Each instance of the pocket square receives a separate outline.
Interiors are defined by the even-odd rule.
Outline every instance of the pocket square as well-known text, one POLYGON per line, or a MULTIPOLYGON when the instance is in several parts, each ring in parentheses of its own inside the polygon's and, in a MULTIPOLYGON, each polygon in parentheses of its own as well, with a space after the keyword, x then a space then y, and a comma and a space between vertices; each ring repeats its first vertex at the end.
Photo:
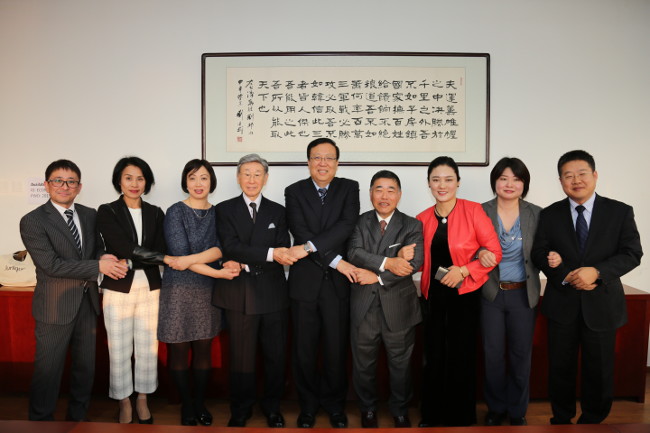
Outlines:
POLYGON ((398 243, 391 245, 387 248, 391 248, 396 247, 400 245, 401 245, 401 243, 398 243))
POLYGON ((268 229, 274 229, 276 227, 272 221, 268 227, 268 229))

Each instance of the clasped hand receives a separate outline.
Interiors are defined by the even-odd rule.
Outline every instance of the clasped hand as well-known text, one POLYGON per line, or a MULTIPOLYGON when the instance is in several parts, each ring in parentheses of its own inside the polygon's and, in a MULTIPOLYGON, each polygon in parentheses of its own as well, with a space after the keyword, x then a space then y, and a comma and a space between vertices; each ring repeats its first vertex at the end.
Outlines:
POLYGON ((115 256, 111 254, 105 254, 100 257, 99 264, 99 271, 103 274, 115 280, 120 279, 125 277, 128 270, 128 265, 126 264, 126 260, 120 260, 115 256))

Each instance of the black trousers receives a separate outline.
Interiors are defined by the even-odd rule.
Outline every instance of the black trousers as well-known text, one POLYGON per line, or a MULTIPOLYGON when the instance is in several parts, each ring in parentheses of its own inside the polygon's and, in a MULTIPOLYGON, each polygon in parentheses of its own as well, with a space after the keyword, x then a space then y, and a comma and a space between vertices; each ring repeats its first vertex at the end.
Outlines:
POLYGON ((348 351, 349 321, 350 311, 349 298, 340 299, 337 295, 331 280, 324 280, 318 299, 313 302, 292 300, 293 363, 292 361, 293 376, 298 392, 301 412, 316 414, 320 406, 330 414, 343 412, 347 393, 347 382, 346 363, 348 351), (323 358, 319 364, 319 352, 323 358))
POLYGON ((480 293, 479 291, 459 295, 456 289, 438 285, 429 289, 429 298, 423 301, 424 321, 424 344, 425 360, 421 409, 423 421, 433 425, 460 426, 476 424, 476 356, 480 293))
POLYGON ((600 423, 607 417, 610 411, 613 399, 616 330, 602 331, 594 331, 586 327, 581 312, 574 323, 564 324, 548 319, 549 393, 553 415, 551 422, 559 424, 569 423, 576 414, 576 383, 579 349, 581 352, 581 415, 577 423, 600 423))
POLYGON ((286 309, 277 312, 253 315, 231 310, 225 310, 230 336, 230 386, 231 412, 233 416, 242 417, 248 414, 256 400, 256 375, 255 371, 258 342, 262 351, 264 371, 264 391, 261 403, 262 411, 266 414, 280 412, 280 403, 285 387, 285 378, 288 314, 286 309))

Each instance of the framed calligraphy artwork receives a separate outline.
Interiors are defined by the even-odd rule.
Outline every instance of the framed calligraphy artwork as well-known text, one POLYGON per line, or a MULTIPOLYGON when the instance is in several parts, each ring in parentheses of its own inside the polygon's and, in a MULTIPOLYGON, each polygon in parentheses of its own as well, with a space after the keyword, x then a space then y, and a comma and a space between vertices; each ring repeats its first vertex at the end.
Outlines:
POLYGON ((306 161, 306 146, 312 140, 323 137, 333 139, 342 151, 341 165, 427 165, 435 156, 450 155, 461 165, 488 166, 489 156, 490 56, 484 53, 386 53, 364 52, 296 52, 292 53, 207 53, 202 55, 202 156, 214 165, 235 165, 241 156, 251 153, 258 153, 274 165, 304 165, 306 161))

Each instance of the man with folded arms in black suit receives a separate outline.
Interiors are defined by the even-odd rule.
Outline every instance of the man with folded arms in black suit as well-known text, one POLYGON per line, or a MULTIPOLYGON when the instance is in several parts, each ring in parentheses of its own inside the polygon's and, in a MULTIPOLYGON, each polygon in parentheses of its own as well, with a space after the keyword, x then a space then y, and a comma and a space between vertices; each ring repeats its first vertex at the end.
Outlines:
POLYGON ((625 295, 620 277, 639 265, 643 253, 632 207, 618 201, 603 197, 595 193, 598 177, 593 156, 582 150, 566 152, 559 160, 557 166, 560 181, 567 198, 552 204, 541 211, 531 256, 535 264, 548 278, 542 304, 542 312, 548 319, 549 393, 553 416, 550 424, 569 424, 576 413, 576 380, 579 349, 581 353, 581 403, 582 413, 577 422, 588 424, 602 422, 608 415, 613 401, 615 343, 617 329, 627 322, 625 295))
POLYGON ((73 203, 82 188, 80 170, 76 164, 68 160, 56 160, 46 168, 44 186, 51 199, 25 216, 20 220, 20 231, 23 242, 35 264, 37 281, 34 293, 32 311, 35 321, 36 349, 29 401, 29 420, 53 421, 68 347, 71 353, 70 395, 66 419, 74 421, 85 420, 94 379, 97 318, 100 312, 97 279, 100 273, 115 279, 124 278, 128 266, 112 255, 103 254, 103 242, 95 226, 96 210, 73 203))
POLYGON ((351 289, 351 343, 353 359, 353 384, 360 401, 362 428, 377 428, 377 362, 381 341, 385 347, 390 375, 390 390, 389 407, 396 428, 411 427, 408 411, 408 406, 412 397, 411 358, 415 341, 415 327, 422 319, 417 290, 411 275, 418 271, 423 262, 423 238, 421 222, 401 212, 396 208, 401 198, 401 183, 397 175, 387 170, 381 170, 372 177, 370 188, 370 199, 374 209, 361 215, 349 243, 348 254, 349 261, 357 267, 356 280, 351 289))
POLYGON ((289 301, 287 284, 283 265, 291 265, 296 261, 287 253, 290 242, 284 207, 262 196, 261 192, 268 179, 268 162, 256 154, 243 156, 239 161, 237 171, 237 181, 243 193, 216 206, 216 214, 218 235, 226 262, 225 266, 231 266, 233 261, 243 268, 238 277, 231 280, 223 279, 215 280, 213 304, 224 309, 229 331, 231 417, 228 423, 228 427, 244 427, 252 412, 252 407, 256 400, 256 375, 255 370, 257 345, 261 346, 264 370, 264 395, 260 405, 270 427, 285 427, 285 421, 280 410, 280 400, 284 392, 289 301))

